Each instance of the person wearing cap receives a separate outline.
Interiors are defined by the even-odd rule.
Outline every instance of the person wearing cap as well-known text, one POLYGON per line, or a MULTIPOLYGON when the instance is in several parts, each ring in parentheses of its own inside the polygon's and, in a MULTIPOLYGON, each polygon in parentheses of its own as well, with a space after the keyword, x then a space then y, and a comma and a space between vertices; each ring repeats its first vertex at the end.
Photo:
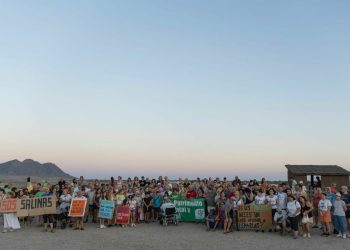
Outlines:
POLYGON ((347 211, 347 207, 344 201, 342 200, 341 199, 341 195, 338 191, 336 194, 336 198, 333 205, 334 206, 333 213, 334 224, 336 229, 337 229, 338 233, 337 237, 347 238, 346 234, 347 232, 347 226, 346 222, 345 213, 347 211))
POLYGON ((318 204, 319 212, 319 220, 322 224, 323 231, 322 236, 324 236, 328 237, 330 234, 330 224, 332 221, 331 216, 331 212, 332 204, 330 200, 328 198, 327 200, 327 195, 326 193, 322 193, 322 197, 318 204))

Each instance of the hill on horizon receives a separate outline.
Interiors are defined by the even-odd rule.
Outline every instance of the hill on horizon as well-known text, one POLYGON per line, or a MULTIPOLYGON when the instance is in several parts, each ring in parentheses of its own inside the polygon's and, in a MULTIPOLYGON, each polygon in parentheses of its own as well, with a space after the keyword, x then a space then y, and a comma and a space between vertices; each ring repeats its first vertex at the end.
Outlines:
POLYGON ((68 179, 75 178, 68 174, 63 171, 56 165, 52 163, 44 163, 42 164, 38 162, 31 159, 26 159, 22 162, 16 159, 0 164, 0 175, 7 176, 12 176, 45 177, 45 178, 52 177, 57 178, 62 177, 68 179))

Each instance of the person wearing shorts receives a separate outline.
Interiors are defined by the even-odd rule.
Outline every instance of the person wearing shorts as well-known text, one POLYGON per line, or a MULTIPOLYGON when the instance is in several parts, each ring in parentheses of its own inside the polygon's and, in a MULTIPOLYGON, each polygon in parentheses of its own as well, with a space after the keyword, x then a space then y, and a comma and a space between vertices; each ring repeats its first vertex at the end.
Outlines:
POLYGON ((330 224, 332 221, 331 214, 331 210, 332 204, 330 200, 326 198, 327 196, 327 194, 326 193, 322 193, 322 197, 318 204, 319 212, 319 221, 322 223, 323 227, 323 231, 322 236, 324 236, 328 237, 330 234, 330 224))
POLYGON ((293 231, 293 235, 294 239, 297 239, 298 233, 299 224, 300 218, 301 205, 300 204, 296 199, 294 195, 289 195, 287 198, 288 203, 287 204, 287 211, 288 219, 290 223, 290 225, 293 231))

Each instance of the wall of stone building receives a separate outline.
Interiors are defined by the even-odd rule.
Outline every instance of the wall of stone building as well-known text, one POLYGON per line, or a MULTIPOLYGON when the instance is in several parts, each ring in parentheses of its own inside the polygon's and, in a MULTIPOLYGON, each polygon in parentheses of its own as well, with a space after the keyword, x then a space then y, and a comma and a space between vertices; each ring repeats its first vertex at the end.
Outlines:
POLYGON ((349 186, 349 176, 345 175, 347 176, 321 176, 322 187, 328 187, 335 183, 337 184, 337 188, 339 188, 344 185, 347 186, 349 186))

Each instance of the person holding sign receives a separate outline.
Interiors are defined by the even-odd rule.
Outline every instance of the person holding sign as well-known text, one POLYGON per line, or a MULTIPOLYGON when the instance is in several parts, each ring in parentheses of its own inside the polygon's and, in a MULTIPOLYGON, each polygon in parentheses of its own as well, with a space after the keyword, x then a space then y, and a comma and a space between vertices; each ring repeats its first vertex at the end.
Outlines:
MULTIPOLYGON (((3 233, 5 233, 8 231, 12 232, 15 230, 20 229, 20 226, 17 215, 17 214, 12 212, 10 213, 4 213, 3 216, 4 224, 4 228, 3 233)), ((9 192, 6 196, 4 193, 4 190, 1 189, 0 192, 0 199, 2 200, 9 199, 13 199, 15 198, 15 194, 13 192, 9 192)))
MULTIPOLYGON (((102 229, 106 228, 105 223, 106 218, 105 220, 105 218, 101 218, 101 216, 99 216, 100 218, 99 217, 100 223, 100 227, 98 228, 102 229)), ((101 195, 100 199, 99 204, 103 203, 103 201, 107 201, 108 199, 107 200, 107 196, 106 192, 103 192, 101 195)), ((101 209, 101 204, 99 208, 101 209)), ((99 212, 100 214, 100 211, 99 212)))
POLYGON ((87 201, 86 197, 83 196, 83 192, 82 191, 78 191, 75 199, 72 199, 69 216, 72 216, 76 218, 76 228, 75 226, 74 230, 84 230, 84 218, 86 207, 87 201))
MULTIPOLYGON (((47 227, 48 223, 50 226, 50 230, 53 234, 55 232, 53 226, 53 215, 51 214, 45 214, 43 215, 44 225, 44 232, 46 232, 48 231, 47 227)), ((48 187, 44 187, 43 190, 44 193, 39 196, 41 197, 52 196, 52 194, 49 189, 48 187)))

